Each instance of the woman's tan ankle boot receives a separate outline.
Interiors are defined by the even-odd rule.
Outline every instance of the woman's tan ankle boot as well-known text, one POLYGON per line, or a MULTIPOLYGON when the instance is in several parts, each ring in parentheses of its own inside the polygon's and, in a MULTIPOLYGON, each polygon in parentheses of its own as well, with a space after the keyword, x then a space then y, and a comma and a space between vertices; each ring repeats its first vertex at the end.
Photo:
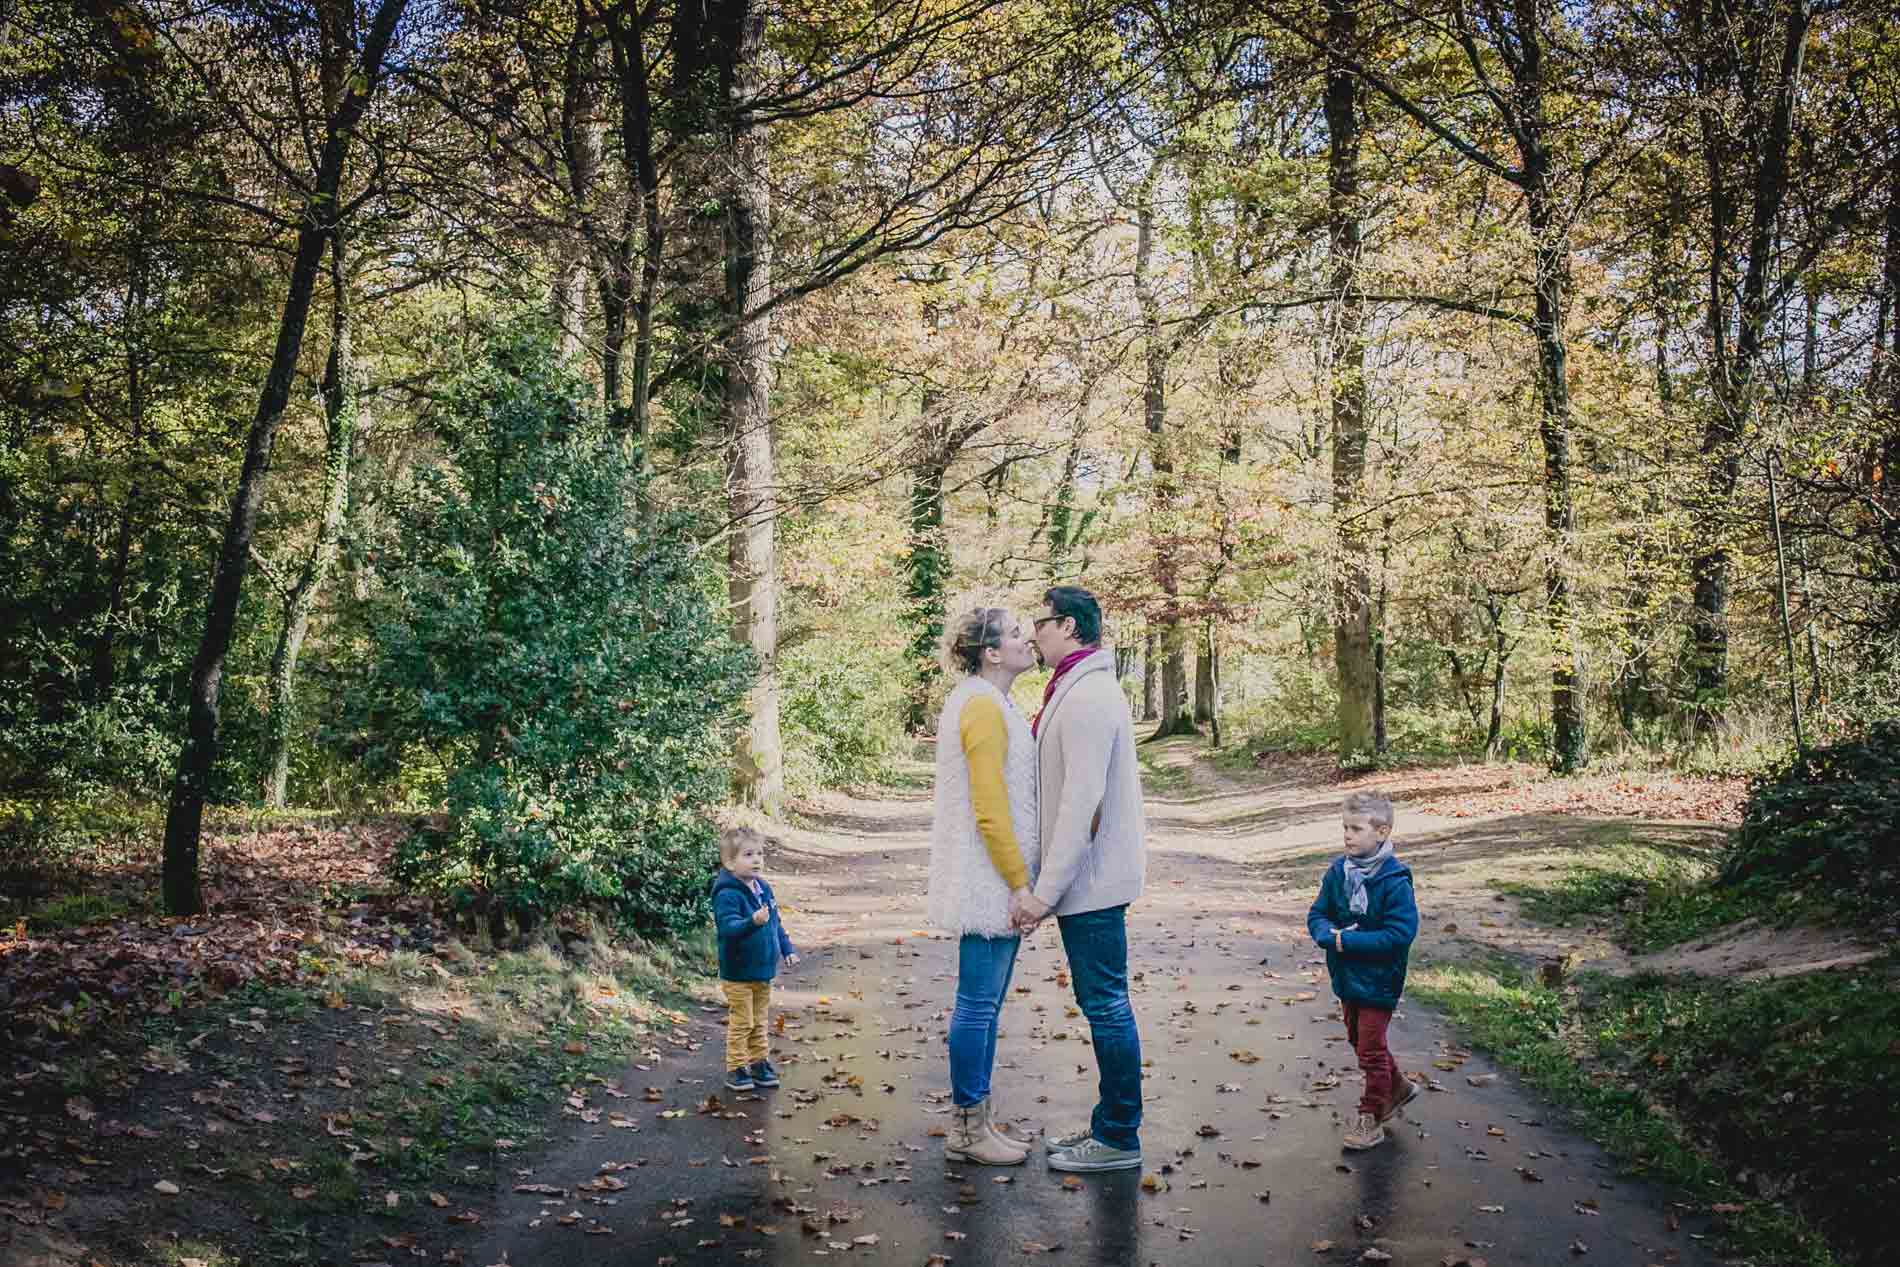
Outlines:
POLYGON ((1009 1147, 1027 1152, 1031 1151, 1031 1141, 1014 1135, 1000 1124, 995 1114, 994 1096, 982 1102, 985 1129, 1002 1140, 1009 1147))
POLYGON ((1017 1148, 991 1132, 986 1125, 987 1105, 986 1101, 973 1105, 955 1107, 945 1143, 945 1160, 996 1166, 1022 1165, 1027 1155, 1027 1150, 1017 1148))

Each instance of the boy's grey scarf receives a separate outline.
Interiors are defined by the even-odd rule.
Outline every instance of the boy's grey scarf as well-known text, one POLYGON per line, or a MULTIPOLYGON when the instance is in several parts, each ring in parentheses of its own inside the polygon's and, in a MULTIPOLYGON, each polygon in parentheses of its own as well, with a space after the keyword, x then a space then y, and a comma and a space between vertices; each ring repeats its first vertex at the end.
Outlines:
POLYGON ((1368 909, 1369 901, 1366 891, 1366 881, 1382 864, 1394 857, 1394 842, 1388 839, 1373 855, 1361 860, 1350 855, 1344 856, 1344 872, 1348 893, 1348 907, 1353 914, 1364 914, 1368 909))

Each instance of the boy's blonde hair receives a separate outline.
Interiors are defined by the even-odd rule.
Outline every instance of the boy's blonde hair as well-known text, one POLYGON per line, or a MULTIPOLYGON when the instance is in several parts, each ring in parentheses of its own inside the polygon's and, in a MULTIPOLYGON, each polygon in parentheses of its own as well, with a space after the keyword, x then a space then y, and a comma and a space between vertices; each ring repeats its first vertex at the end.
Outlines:
POLYGON ((1342 815, 1364 815, 1376 826, 1392 827, 1394 820, 1393 804, 1385 794, 1372 790, 1353 791, 1345 796, 1342 806, 1342 815))
POLYGON ((719 845, 720 861, 722 865, 730 864, 742 849, 751 844, 756 844, 763 850, 771 840, 763 834, 752 827, 740 826, 727 829, 721 835, 719 845))

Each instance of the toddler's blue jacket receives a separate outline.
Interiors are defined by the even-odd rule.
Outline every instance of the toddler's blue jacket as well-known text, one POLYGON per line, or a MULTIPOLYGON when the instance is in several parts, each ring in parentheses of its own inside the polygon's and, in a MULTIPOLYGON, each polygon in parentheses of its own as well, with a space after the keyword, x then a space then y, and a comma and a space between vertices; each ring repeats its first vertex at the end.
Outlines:
POLYGON ((1341 1000, 1389 1010, 1397 1006, 1405 984, 1410 947, 1418 931, 1418 914, 1410 869, 1393 856, 1366 880, 1368 910, 1357 915, 1349 910, 1343 857, 1335 859, 1324 875, 1318 897, 1309 910, 1308 927, 1315 943, 1324 948, 1333 990, 1341 1000), (1341 933, 1342 953, 1333 949, 1334 928, 1347 929, 1357 923, 1357 929, 1341 933))
POLYGON ((711 899, 718 940, 719 977, 731 981, 770 981, 776 976, 780 960, 794 952, 794 947, 782 925, 776 900, 770 885, 760 878, 761 893, 754 895, 749 885, 721 866, 711 884, 711 899), (770 911, 770 919, 764 925, 753 923, 752 915, 763 905, 770 911))

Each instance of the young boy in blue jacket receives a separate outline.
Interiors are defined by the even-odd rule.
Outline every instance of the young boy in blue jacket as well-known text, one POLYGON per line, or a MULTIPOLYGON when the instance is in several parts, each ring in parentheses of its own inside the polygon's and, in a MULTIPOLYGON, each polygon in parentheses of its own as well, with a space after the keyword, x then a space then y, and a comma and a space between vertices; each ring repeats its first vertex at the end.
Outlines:
POLYGON ((1382 1125, 1417 1094, 1416 1087, 1400 1073, 1387 1045, 1387 1029, 1403 991, 1411 945, 1417 934, 1418 918, 1411 871, 1394 856, 1392 804, 1383 794, 1363 790, 1346 796, 1342 809, 1344 855, 1329 866, 1308 916, 1309 933, 1325 953, 1333 990, 1340 1000, 1347 1034, 1366 1078, 1356 1120, 1349 1124, 1342 1142, 1344 1149, 1358 1151, 1375 1147, 1387 1139, 1382 1125))
POLYGON ((769 1058, 767 1025, 772 981, 782 960, 789 967, 800 960, 782 925, 773 890, 763 879, 765 837, 753 829, 741 827, 723 833, 720 844, 721 867, 711 883, 711 899, 718 941, 719 974, 729 1007, 727 1030, 725 1086, 738 1092, 778 1086, 780 1080, 769 1058))

